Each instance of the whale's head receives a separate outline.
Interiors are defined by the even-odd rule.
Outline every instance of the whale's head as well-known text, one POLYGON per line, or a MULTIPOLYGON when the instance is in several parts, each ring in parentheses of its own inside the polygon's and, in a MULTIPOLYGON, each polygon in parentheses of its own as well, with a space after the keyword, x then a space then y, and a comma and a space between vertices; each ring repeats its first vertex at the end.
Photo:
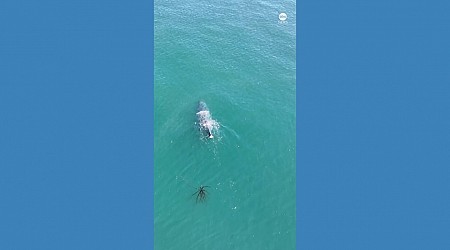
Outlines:
POLYGON ((198 111, 207 111, 208 109, 208 108, 205 102, 203 101, 199 101, 198 106, 198 111))

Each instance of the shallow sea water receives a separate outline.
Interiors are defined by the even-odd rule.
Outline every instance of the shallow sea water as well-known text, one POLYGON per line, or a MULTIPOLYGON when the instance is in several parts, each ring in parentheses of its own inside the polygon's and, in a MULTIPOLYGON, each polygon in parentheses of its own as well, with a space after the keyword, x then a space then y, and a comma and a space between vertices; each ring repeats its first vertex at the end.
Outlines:
POLYGON ((155 167, 154 173, 155 205, 155 250, 198 249, 284 249, 295 249, 295 155, 295 55, 295 1, 279 3, 264 1, 226 1, 212 3, 208 1, 167 1, 155 0, 155 10, 155 167), (202 137, 196 124, 197 102, 203 99, 209 107, 212 117, 221 124, 213 140, 202 137), (197 203, 193 194, 200 185, 210 185, 205 202, 197 203), (284 24, 278 21, 278 12, 287 12, 288 18, 284 24))

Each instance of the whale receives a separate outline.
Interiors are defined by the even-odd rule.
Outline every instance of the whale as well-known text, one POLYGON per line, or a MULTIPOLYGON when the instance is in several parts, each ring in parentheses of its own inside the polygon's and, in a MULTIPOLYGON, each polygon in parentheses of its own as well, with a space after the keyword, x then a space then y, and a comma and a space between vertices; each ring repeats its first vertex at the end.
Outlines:
POLYGON ((197 117, 198 122, 200 130, 210 139, 214 138, 213 133, 214 126, 216 125, 216 121, 212 118, 211 114, 205 102, 203 101, 199 101, 196 115, 197 117))

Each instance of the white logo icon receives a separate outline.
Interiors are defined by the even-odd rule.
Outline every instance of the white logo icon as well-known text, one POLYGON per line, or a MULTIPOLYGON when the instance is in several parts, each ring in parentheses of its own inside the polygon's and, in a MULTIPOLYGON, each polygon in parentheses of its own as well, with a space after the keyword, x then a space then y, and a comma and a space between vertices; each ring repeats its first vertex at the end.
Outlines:
POLYGON ((287 14, 283 12, 279 14, 279 20, 281 21, 285 21, 287 18, 287 14))

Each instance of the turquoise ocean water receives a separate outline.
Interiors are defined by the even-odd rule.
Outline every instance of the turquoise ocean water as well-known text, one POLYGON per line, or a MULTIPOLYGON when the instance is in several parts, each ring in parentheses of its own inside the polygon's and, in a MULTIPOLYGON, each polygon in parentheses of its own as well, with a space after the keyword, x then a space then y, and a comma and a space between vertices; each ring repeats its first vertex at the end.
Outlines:
POLYGON ((156 0, 154 4, 155 10, 155 154, 155 197, 155 250, 186 249, 239 249, 248 250, 277 249, 286 250, 295 249, 295 172, 295 132, 295 57, 295 1, 207 1, 203 0, 169 1, 156 0), (214 140, 204 139, 196 126, 196 109, 198 100, 204 100, 210 109, 213 118, 221 124, 214 140), (205 203, 197 203, 192 195, 201 184, 210 186, 205 203), (286 12, 288 16, 287 22, 279 22, 278 12, 286 12))

